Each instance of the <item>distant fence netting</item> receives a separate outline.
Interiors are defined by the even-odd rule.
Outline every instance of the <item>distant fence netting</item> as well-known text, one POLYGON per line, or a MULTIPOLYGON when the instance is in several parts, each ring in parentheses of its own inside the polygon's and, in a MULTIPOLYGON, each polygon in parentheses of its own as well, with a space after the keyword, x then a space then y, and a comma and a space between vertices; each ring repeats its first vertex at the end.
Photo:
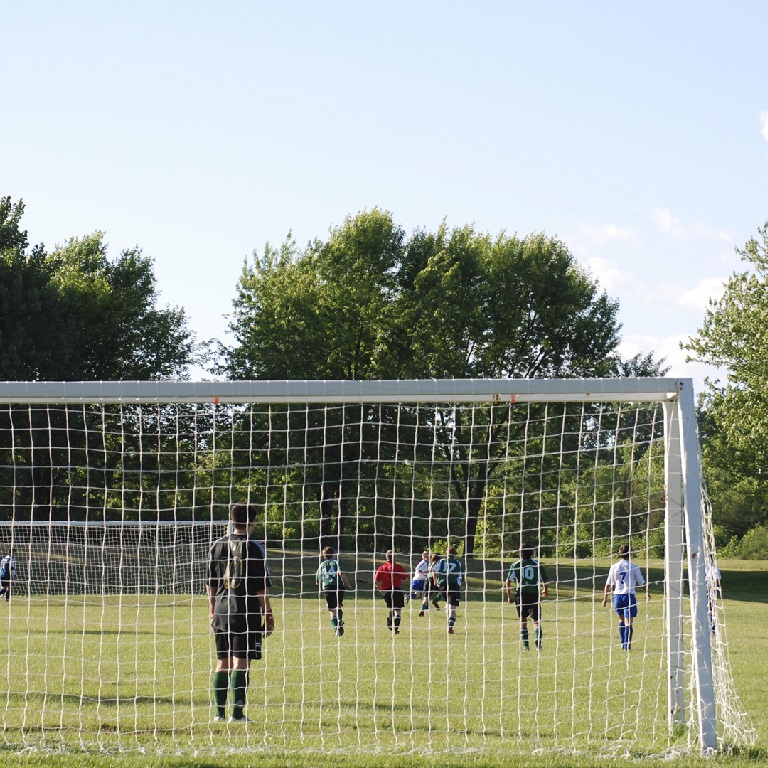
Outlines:
POLYGON ((0 523, 0 550, 13 552, 17 573, 13 586, 14 594, 45 595, 118 594, 202 594, 206 580, 207 558, 212 542, 227 531, 227 524, 221 521, 209 524, 175 522, 144 524, 130 522, 113 521, 106 523, 0 523))

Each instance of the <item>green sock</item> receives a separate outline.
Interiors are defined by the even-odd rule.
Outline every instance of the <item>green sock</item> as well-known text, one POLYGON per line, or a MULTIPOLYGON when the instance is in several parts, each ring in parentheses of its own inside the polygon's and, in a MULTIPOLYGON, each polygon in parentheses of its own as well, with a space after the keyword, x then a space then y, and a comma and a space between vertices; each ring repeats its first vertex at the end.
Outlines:
POLYGON ((230 685, 232 692, 232 716, 237 719, 242 718, 244 709, 246 702, 246 696, 248 677, 246 670, 235 670, 231 672, 230 681, 230 685))
POLYGON ((529 634, 527 629, 521 629, 521 632, 520 632, 524 647, 529 645, 529 634))
POLYGON ((449 627, 453 627, 455 623, 456 619, 455 617, 449 617, 448 621, 448 625, 449 627))
POLYGON ((338 624, 341 625, 343 624, 343 610, 340 608, 337 609, 337 614, 338 624))
POLYGON ((226 706, 228 694, 229 682, 229 673, 225 671, 218 671, 213 673, 212 680, 212 690, 214 702, 216 706, 217 715, 223 717, 226 715, 226 706))
POLYGON ((338 620, 335 616, 331 618, 331 623, 333 628, 336 629, 338 625, 338 620))

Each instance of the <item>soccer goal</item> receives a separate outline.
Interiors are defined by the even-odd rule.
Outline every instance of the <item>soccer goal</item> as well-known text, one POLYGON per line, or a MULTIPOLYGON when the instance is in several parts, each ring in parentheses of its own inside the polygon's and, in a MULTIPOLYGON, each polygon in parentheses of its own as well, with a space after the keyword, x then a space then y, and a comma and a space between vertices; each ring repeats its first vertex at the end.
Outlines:
POLYGON ((17 569, 0 592, 0 628, 4 654, 2 742, 7 749, 134 750, 176 753, 258 750, 419 753, 563 751, 605 755, 707 752, 754 743, 754 730, 733 687, 709 510, 702 489, 692 386, 689 379, 645 378, 586 380, 506 380, 0 383, 0 544, 17 569), (228 505, 243 501, 259 506, 256 533, 267 551, 276 628, 249 673, 245 722, 217 722, 210 683, 216 659, 205 590, 209 546, 227 531, 228 505), (630 643, 610 602, 602 607, 606 577, 623 543, 649 586, 650 601, 639 586, 630 643), (465 575, 449 621, 443 594, 410 591, 412 574, 423 553, 441 558, 454 546, 465 575), (531 548, 546 576, 547 594, 523 628, 507 580, 523 546, 531 548), (315 581, 321 549, 332 545, 349 580, 341 637, 315 581), (376 586, 376 572, 389 550, 406 572, 404 607, 392 614, 376 586))

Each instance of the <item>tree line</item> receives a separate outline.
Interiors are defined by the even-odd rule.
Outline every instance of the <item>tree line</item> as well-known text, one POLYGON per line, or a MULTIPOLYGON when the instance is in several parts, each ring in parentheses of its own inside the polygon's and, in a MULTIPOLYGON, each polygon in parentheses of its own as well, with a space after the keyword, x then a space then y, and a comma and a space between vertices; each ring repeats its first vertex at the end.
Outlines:
MULTIPOLYGON (((233 379, 361 379, 511 377, 594 377, 665 374, 664 364, 650 353, 624 360, 619 353, 619 302, 605 293, 559 239, 536 233, 526 236, 479 233, 471 226, 405 232, 386 211, 372 210, 351 217, 301 248, 292 237, 246 259, 234 289, 230 327, 234 344, 218 344, 209 369, 233 379)), ((71 240, 49 252, 41 245, 32 245, 21 226, 24 204, 7 197, 0 199, 0 378, 11 380, 151 379, 187 377, 190 365, 204 358, 183 308, 159 307, 152 260, 133 248, 110 259, 102 232, 71 240)), ((495 523, 486 503, 494 484, 510 482, 509 460, 494 452, 517 418, 513 410, 490 406, 466 424, 461 412, 435 410, 434 423, 399 424, 399 428, 429 429, 452 469, 444 481, 452 488, 449 497, 464 500, 453 526, 471 551, 479 534, 487 541, 495 523)), ((733 382, 701 399, 700 424, 707 477, 721 537, 740 536, 765 521, 758 454, 743 417, 735 432, 730 421, 745 409, 743 382, 733 382), (737 461, 729 456, 738 445, 737 461)), ((349 476, 349 468, 365 466, 366 442, 360 442, 359 455, 334 455, 332 435, 354 423, 342 408, 308 432, 318 440, 306 450, 322 451, 322 473, 303 479, 314 495, 311 524, 322 541, 359 533, 362 517, 353 503, 365 478, 349 476)), ((34 477, 35 472, 61 473, 63 464, 39 462, 28 444, 29 488, 47 489, 24 501, 52 516, 64 506, 73 507, 72 489, 58 477, 34 477)), ((729 334, 724 314, 741 319, 755 309, 743 298, 712 305, 698 337, 690 342, 690 354, 697 359, 715 360, 715 340, 729 334)), ((754 242, 745 248, 759 283, 751 288, 747 277, 726 288, 726 297, 738 288, 758 306, 766 246, 754 242)), ((0 415, 0 435, 21 434, 13 422, 52 417, 9 410, 0 415)), ((161 488, 133 488, 134 493, 163 494, 161 488)), ((232 441, 245 440, 246 428, 232 431, 232 441)), ((368 422, 395 429, 379 414, 368 422)), ((254 417, 235 413, 231 418, 248 420, 254 417)), ((272 437, 271 450, 282 451, 272 437)), ((154 482, 150 472, 140 483, 154 482)), ((132 440, 129 428, 120 439, 132 440)))

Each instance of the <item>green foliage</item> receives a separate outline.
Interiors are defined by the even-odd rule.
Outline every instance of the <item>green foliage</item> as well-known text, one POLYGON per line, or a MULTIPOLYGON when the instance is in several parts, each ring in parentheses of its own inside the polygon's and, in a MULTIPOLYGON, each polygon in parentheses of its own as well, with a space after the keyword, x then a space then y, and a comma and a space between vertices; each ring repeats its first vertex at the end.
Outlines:
MULTIPOLYGON (((225 352, 221 370, 233 378, 346 379, 456 377, 538 377, 659 375, 659 365, 649 356, 622 362, 618 355, 618 303, 608 297, 577 263, 562 241, 539 234, 525 237, 479 234, 471 226, 449 230, 444 223, 434 232, 416 231, 409 239, 388 213, 376 209, 347 218, 341 226, 332 228, 327 241, 315 240, 300 250, 290 236, 277 250, 269 245, 245 264, 237 289, 231 327, 236 344, 225 352)), ((363 432, 378 430, 376 445, 399 445, 403 432, 421 432, 450 468, 447 478, 420 477, 418 451, 403 477, 402 456, 394 456, 389 481, 411 485, 442 481, 451 491, 443 517, 446 530, 436 534, 463 538, 471 556, 489 485, 508 478, 509 419, 516 411, 505 406, 475 410, 470 424, 460 409, 437 409, 427 424, 405 411, 396 425, 385 410, 365 409, 363 432)), ((374 516, 350 513, 359 498, 374 498, 382 476, 366 477, 371 444, 352 439, 357 418, 347 419, 345 409, 328 411, 321 424, 307 424, 318 443, 310 449, 323 455, 308 481, 320 506, 320 539, 343 539, 356 524, 356 542, 368 540, 365 520, 374 516), (330 436, 343 435, 347 446, 343 458, 329 447, 341 443, 330 436), (358 482, 372 492, 359 493, 358 482)), ((482 523, 483 547, 499 548, 511 532, 495 532, 491 517, 482 523)), ((407 525, 417 511, 409 505, 393 531, 380 531, 385 537, 412 534, 407 525)))
POLYGON ((700 401, 699 424, 703 447, 704 473, 713 507, 715 521, 724 528, 727 536, 742 536, 750 529, 768 519, 768 485, 764 482, 768 471, 768 223, 758 229, 759 237, 750 239, 742 249, 736 249, 747 268, 730 276, 721 298, 710 301, 702 328, 684 347, 689 353, 688 359, 703 362, 727 370, 726 383, 708 381, 709 390, 700 401))
POLYGON ((747 560, 768 560, 768 526, 762 525, 758 525, 748 531, 742 538, 732 537, 730 541, 722 548, 721 556, 729 558, 735 558, 747 560))
MULTIPOLYGON (((125 250, 116 260, 109 260, 103 232, 72 239, 49 254, 41 244, 29 250, 27 234, 20 225, 24 204, 0 197, 0 380, 148 380, 172 377, 182 378, 193 357, 193 336, 188 330, 182 309, 159 309, 152 261, 135 249, 125 250)), ((84 519, 94 507, 102 516, 129 508, 173 511, 178 505, 176 482, 190 469, 189 461, 160 449, 155 455, 145 455, 130 449, 137 445, 135 409, 126 407, 116 431, 102 434, 96 413, 87 407, 67 415, 63 410, 9 406, 0 411, 0 511, 2 517, 57 519, 84 519), (111 464, 123 448, 123 465, 111 464), (122 472, 132 478, 120 490, 122 472), (101 471, 101 480, 95 481, 87 473, 101 471)), ((156 419, 144 425, 150 432, 175 416, 159 407, 156 419)))
POLYGON ((417 230, 409 240, 389 214, 375 209, 346 219, 342 226, 333 228, 327 241, 314 240, 302 251, 290 237, 278 250, 267 244, 264 255, 245 263, 238 287, 231 328, 237 343, 226 352, 225 369, 233 378, 382 378, 618 375, 623 364, 618 355, 617 302, 603 294, 560 241, 538 234, 522 239, 502 233, 495 239, 466 226, 449 231, 444 223, 434 234, 417 230))
POLYGON ((158 298, 152 262, 136 249, 125 250, 115 261, 109 261, 103 233, 97 232, 81 239, 74 238, 48 255, 41 244, 29 251, 27 233, 19 228, 24 204, 0 197, 0 378, 10 380, 101 380, 183 378, 187 366, 193 359, 194 343, 182 309, 157 309, 158 298))

